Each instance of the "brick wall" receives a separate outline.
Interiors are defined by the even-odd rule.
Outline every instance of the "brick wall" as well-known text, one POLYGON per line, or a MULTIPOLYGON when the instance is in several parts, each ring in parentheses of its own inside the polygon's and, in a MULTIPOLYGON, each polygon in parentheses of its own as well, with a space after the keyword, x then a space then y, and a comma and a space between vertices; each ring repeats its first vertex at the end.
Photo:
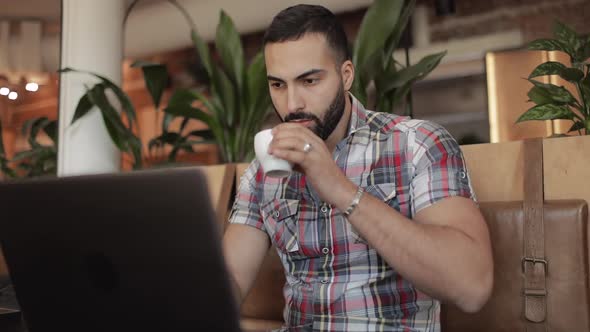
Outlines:
POLYGON ((434 0, 419 0, 417 4, 427 6, 429 10, 429 22, 432 41, 444 41, 454 38, 463 38, 510 30, 521 30, 525 41, 530 41, 539 38, 551 37, 553 22, 557 19, 571 26, 579 32, 584 33, 590 33, 590 1, 586 0, 462 0, 455 0, 456 13, 453 15, 440 17, 435 15, 434 0))

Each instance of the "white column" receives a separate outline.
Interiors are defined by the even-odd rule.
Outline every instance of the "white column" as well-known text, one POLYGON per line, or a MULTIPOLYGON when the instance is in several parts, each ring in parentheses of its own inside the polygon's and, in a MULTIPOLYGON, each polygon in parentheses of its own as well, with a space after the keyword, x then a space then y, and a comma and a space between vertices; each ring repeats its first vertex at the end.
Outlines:
MULTIPOLYGON (((119 85, 122 80, 122 70, 123 20, 126 1, 116 0, 62 0, 61 68, 71 67, 76 69, 91 71, 107 77, 119 85)), ((74 73, 63 73, 60 75, 58 176, 118 172, 120 168, 120 154, 110 138, 98 109, 93 110, 73 125, 71 123, 79 99, 86 91, 84 85, 92 86, 96 82, 91 76, 74 73)))

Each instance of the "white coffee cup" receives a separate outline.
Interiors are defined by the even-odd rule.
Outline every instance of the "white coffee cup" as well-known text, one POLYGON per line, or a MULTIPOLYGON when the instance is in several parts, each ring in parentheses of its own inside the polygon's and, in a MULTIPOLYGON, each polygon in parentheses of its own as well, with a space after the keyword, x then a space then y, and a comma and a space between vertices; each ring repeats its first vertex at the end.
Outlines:
POLYGON ((287 161, 268 154, 268 147, 273 138, 272 133, 272 129, 267 129, 259 132, 255 135, 254 142, 256 156, 262 166, 264 173, 270 177, 281 178, 289 176, 292 171, 292 165, 287 161))

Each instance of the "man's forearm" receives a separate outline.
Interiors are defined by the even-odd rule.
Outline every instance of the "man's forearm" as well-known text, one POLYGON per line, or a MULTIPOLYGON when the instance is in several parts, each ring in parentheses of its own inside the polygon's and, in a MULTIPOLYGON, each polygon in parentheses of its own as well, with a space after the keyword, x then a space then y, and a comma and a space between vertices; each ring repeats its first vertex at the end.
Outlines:
MULTIPOLYGON (((385 260, 393 268, 422 291, 438 299, 452 301, 467 311, 477 310, 482 298, 487 298, 487 289, 491 289, 490 257, 488 257, 485 245, 475 240, 467 234, 455 228, 418 223, 407 218, 375 197, 365 193, 360 203, 348 219, 352 225, 385 260)), ((344 204, 340 209, 347 209, 344 204)))

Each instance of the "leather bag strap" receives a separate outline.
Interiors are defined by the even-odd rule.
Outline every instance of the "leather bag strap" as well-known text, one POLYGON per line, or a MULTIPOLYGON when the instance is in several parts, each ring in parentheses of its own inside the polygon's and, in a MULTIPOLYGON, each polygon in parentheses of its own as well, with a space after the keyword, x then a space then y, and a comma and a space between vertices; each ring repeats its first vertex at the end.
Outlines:
POLYGON ((524 300, 524 314, 527 324, 526 331, 545 331, 546 327, 544 323, 547 315, 547 300, 546 277, 549 271, 549 265, 545 256, 545 244, 543 210, 544 195, 543 180, 543 143, 541 138, 524 141, 524 229, 522 267, 524 278, 523 296, 524 300))

